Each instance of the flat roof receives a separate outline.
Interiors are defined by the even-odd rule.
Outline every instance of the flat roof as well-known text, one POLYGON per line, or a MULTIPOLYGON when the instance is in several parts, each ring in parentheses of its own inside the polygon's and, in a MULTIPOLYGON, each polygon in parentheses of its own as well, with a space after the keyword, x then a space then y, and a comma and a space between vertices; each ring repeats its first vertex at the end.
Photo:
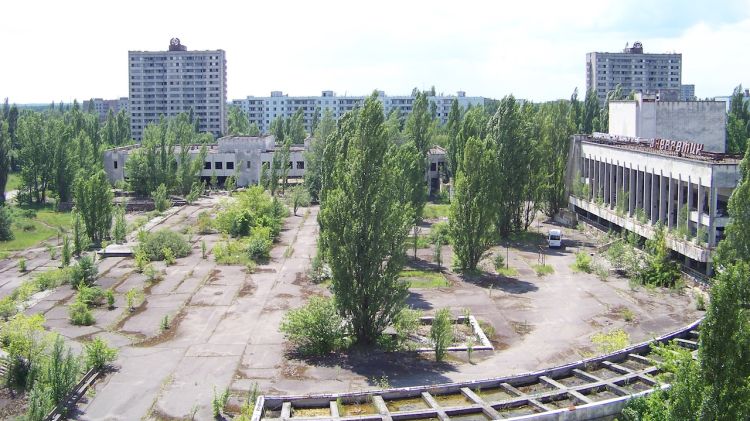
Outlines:
POLYGON ((585 143, 595 144, 620 149, 646 153, 658 156, 671 157, 698 162, 717 164, 738 165, 742 158, 740 154, 717 153, 704 151, 701 151, 697 154, 686 153, 669 150, 657 149, 650 145, 663 139, 638 138, 604 134, 577 134, 585 143))

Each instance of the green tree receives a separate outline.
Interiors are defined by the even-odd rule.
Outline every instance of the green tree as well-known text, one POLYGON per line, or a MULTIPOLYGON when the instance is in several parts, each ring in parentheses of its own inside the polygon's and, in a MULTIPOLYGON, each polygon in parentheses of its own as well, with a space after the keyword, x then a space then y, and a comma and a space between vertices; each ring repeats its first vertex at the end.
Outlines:
POLYGON ((336 131, 336 122, 330 109, 326 109, 321 120, 318 124, 313 137, 311 140, 308 151, 304 152, 306 168, 304 182, 311 197, 311 199, 317 201, 322 187, 323 159, 328 137, 336 131))
POLYGON ((55 127, 51 128, 55 133, 53 138, 54 146, 53 173, 54 177, 53 182, 55 192, 58 198, 59 202, 71 202, 72 196, 73 184, 78 167, 73 155, 71 153, 70 128, 65 126, 61 119, 56 119, 51 124, 55 127))
POLYGON ((88 239, 85 232, 84 223, 81 217, 80 213, 77 208, 74 208, 72 215, 73 223, 72 221, 73 239, 73 254, 76 256, 80 256, 83 250, 88 247, 89 243, 88 239))
POLYGON ((456 259, 454 264, 462 270, 474 270, 484 253, 492 243, 494 208, 493 197, 491 187, 487 180, 491 179, 494 168, 494 157, 486 142, 471 136, 466 144, 464 156, 464 163, 455 178, 454 197, 451 202, 449 223, 450 227, 450 237, 456 259))
POLYGON ((12 213, 9 209, 5 204, 0 204, 0 241, 8 241, 14 239, 14 235, 12 231, 13 218, 12 213))
POLYGON ((86 177, 80 174, 76 182, 75 193, 76 205, 83 220, 88 238, 92 241, 95 246, 99 246, 104 239, 109 235, 112 223, 112 206, 113 194, 105 173, 102 169, 90 177, 86 177))
POLYGON ((117 349, 112 348, 101 338, 97 337, 91 341, 84 344, 84 355, 86 367, 102 370, 109 364, 116 360, 118 353, 117 349))
POLYGON ((127 229, 127 225, 125 219, 125 212, 123 206, 116 206, 114 210, 114 225, 113 230, 112 237, 116 243, 120 244, 126 242, 127 229))
POLYGON ((586 95, 581 124, 581 131, 586 134, 590 134, 597 130, 594 124, 594 120, 597 116, 599 112, 599 101, 595 90, 589 90, 586 95))
POLYGON ((5 195, 5 191, 11 165, 12 149, 12 141, 8 129, 8 123, 0 118, 0 206, 4 204, 6 200, 5 195))
POLYGON ((282 147, 277 149, 273 156, 273 167, 277 169, 281 178, 281 182, 282 194, 284 194, 286 189, 288 173, 291 168, 290 155, 290 150, 292 141, 292 137, 287 137, 281 146, 282 147))
POLYGON ((57 334, 44 371, 43 381, 49 386, 52 401, 56 404, 62 403, 77 383, 79 368, 78 361, 72 353, 71 349, 65 347, 63 338, 57 334))
POLYGON ((227 135, 232 136, 248 136, 250 132, 250 124, 247 116, 241 108, 237 106, 230 106, 229 109, 227 118, 228 130, 227 135))
POLYGON ((463 144, 460 143, 459 134, 461 127, 461 113, 457 99, 454 98, 452 102, 446 125, 449 138, 447 154, 447 159, 450 176, 454 177, 458 172, 460 164, 459 159, 459 149, 463 149, 463 144))
POLYGON ((719 244, 717 248, 717 257, 716 261, 718 265, 739 260, 747 262, 750 262, 750 143, 747 144, 744 157, 740 164, 740 179, 737 186, 730 197, 728 204, 728 212, 731 217, 730 221, 724 231, 724 239, 719 244))
POLYGON ((412 111, 407 119, 404 129, 405 138, 411 140, 423 156, 426 156, 431 145, 430 132, 431 119, 428 110, 428 102, 425 93, 418 93, 413 104, 412 111))
POLYGON ((400 202, 411 204, 411 214, 409 215, 413 225, 412 231, 414 238, 414 258, 417 259, 417 239, 419 231, 419 224, 421 223, 423 212, 427 197, 427 193, 425 185, 425 160, 422 154, 416 147, 412 141, 408 142, 398 147, 393 155, 393 163, 389 165, 393 170, 397 172, 397 178, 402 182, 397 186, 400 202))
MULTIPOLYGON (((161 213, 168 209, 171 205, 171 201, 169 198, 166 186, 164 184, 160 184, 152 194, 152 197, 156 211, 161 213)), ((212 178, 215 178, 215 172, 212 176, 212 178)), ((215 183, 211 182, 213 183, 215 188, 215 183)))
POLYGON ((733 153, 742 153, 746 148, 750 134, 750 112, 748 109, 748 102, 744 101, 744 95, 742 85, 738 85, 734 90, 731 99, 730 109, 727 116, 727 127, 726 125, 728 152, 733 153))
POLYGON ((550 217, 557 213, 560 209, 567 206, 567 198, 565 194, 565 175, 570 137, 575 131, 575 117, 569 116, 576 111, 564 101, 556 101, 545 108, 540 116, 542 121, 541 134, 540 154, 544 163, 537 168, 542 171, 543 181, 541 185, 543 192, 545 207, 545 213, 550 217))
POLYGON ((247 135, 255 137, 260 136, 261 132, 258 126, 255 122, 252 122, 249 126, 247 135))
POLYGON ((285 140, 290 139, 292 144, 302 144, 306 136, 304 128, 304 111, 302 108, 298 108, 293 116, 287 122, 288 126, 286 128, 287 132, 285 136, 285 140))
POLYGON ((21 163, 22 190, 28 193, 28 200, 37 203, 45 203, 49 183, 52 181, 53 139, 41 114, 35 112, 27 111, 20 116, 18 126, 18 138, 20 146, 18 156, 21 163))
POLYGON ((435 316, 433 319, 430 331, 430 339, 433 345, 436 361, 442 361, 447 353, 447 348, 449 348, 453 341, 453 329, 450 311, 446 307, 437 311, 435 316))
POLYGON ((293 209, 293 213, 296 217, 299 206, 300 207, 305 207, 310 205, 310 200, 311 200, 309 192, 305 188, 305 187, 300 185, 292 188, 290 192, 289 202, 293 209))
POLYGON ((384 133, 382 107, 375 92, 365 101, 363 108, 344 120, 343 130, 337 133, 334 176, 329 187, 324 187, 320 221, 325 252, 332 269, 332 286, 340 314, 350 320, 355 340, 359 343, 373 343, 403 307, 407 292, 407 285, 397 279, 403 264, 403 244, 410 222, 410 206, 399 201, 396 186, 400 181, 386 164, 391 147, 384 133))

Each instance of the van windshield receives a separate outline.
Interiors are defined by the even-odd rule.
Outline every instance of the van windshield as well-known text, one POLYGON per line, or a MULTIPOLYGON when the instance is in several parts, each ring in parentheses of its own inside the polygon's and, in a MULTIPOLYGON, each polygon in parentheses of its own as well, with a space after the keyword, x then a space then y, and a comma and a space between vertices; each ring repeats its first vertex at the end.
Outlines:
POLYGON ((560 240, 561 236, 556 234, 550 234, 549 237, 549 239, 555 241, 560 240))

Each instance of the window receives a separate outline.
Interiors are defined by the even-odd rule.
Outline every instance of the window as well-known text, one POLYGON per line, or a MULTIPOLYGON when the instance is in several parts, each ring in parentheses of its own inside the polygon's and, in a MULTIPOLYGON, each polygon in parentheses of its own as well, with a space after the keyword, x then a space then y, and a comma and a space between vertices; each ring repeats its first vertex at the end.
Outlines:
POLYGON ((297 161, 297 169, 302 170, 304 169, 304 161, 297 161))
POLYGON ((211 169, 211 162, 209 161, 205 161, 204 164, 204 169, 207 169, 205 170, 211 169))
POLYGON ((291 169, 293 168, 293 162, 291 161, 289 161, 288 168, 291 169))
POLYGON ((251 163, 252 162, 248 161, 246 163, 246 168, 249 169, 251 168, 251 163))
POLYGON ((221 170, 222 168, 223 170, 223 163, 221 162, 216 162, 215 165, 215 169, 221 170))
POLYGON ((433 161, 430 165, 430 171, 436 171, 436 163, 434 162, 433 161))
POLYGON ((114 165, 114 169, 117 169, 118 167, 118 161, 115 160, 113 164, 114 165))
POLYGON ((234 168, 234 162, 227 162, 226 165, 226 169, 229 170, 233 170, 234 168))

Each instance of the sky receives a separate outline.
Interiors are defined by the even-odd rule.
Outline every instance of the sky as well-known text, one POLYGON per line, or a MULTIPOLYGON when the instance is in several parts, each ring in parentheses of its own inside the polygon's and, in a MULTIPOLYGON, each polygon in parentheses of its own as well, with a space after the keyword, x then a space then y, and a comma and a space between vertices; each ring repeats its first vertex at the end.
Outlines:
POLYGON ((450 94, 463 89, 469 95, 499 98, 509 94, 537 102, 569 97, 577 86, 581 98, 585 89, 585 53, 593 51, 621 51, 627 42, 642 41, 646 52, 678 52, 683 54, 683 84, 695 84, 698 98, 728 95, 738 83, 750 87, 750 0, 717 0, 711 1, 671 0, 441 1, 378 0, 374 1, 300 1, 278 0, 256 1, 134 0, 116 1, 39 0, 6 2, 0 6, 0 96, 16 103, 42 103, 128 96, 127 54, 128 50, 165 51, 171 38, 177 37, 190 49, 222 49, 226 51, 228 100, 254 96, 268 96, 273 89, 292 95, 319 95, 322 90, 332 90, 341 95, 365 95, 377 89, 392 95, 408 95, 414 87, 450 94))

